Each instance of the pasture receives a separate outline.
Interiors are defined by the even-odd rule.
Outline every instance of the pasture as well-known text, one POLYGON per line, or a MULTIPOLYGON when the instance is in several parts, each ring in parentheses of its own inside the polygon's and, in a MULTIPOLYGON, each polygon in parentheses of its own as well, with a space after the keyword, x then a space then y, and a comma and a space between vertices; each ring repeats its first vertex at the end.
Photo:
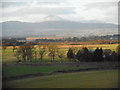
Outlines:
MULTIPOLYGON (((117 88, 118 86, 118 69, 115 69, 118 67, 118 63, 116 62, 74 62, 70 62, 68 58, 67 60, 67 56, 64 56, 63 61, 65 62, 61 62, 57 55, 56 57, 55 55, 55 61, 53 62, 50 61, 50 57, 46 54, 50 53, 47 51, 44 57, 42 63, 40 60, 38 55, 36 60, 34 57, 32 60, 32 62, 25 62, 17 64, 16 62, 18 61, 16 57, 14 55, 12 48, 12 46, 10 46, 4 51, 2 51, 3 74, 3 78, 9 78, 23 75, 36 74, 41 73, 46 74, 46 76, 39 76, 35 77, 27 78, 26 77, 22 79, 13 80, 3 81, 3 87, 12 88, 117 88), (89 69, 92 68, 102 69, 103 70, 98 70, 82 72, 61 73, 52 75, 48 75, 47 74, 56 72, 57 71, 67 71, 74 70, 89 69), (105 69, 109 69, 110 70, 105 70, 105 69)), ((118 44, 99 44, 97 45, 58 45, 61 51, 62 52, 66 55, 67 52, 69 48, 76 48, 77 51, 83 47, 87 47, 89 50, 93 50, 97 48, 97 47, 105 49, 111 49, 112 51, 116 51, 117 49, 118 44)), ((38 50, 38 46, 34 46, 36 47, 36 50, 38 50)))
POLYGON ((87 68, 92 68, 92 66, 83 66, 79 67, 73 66, 69 67, 71 66, 31 66, 33 65, 29 66, 24 66, 26 65, 22 66, 23 65, 19 66, 7 66, 3 67, 3 77, 8 77, 22 75, 30 74, 43 73, 49 73, 55 71, 64 70, 62 71, 73 70, 87 68))
POLYGON ((100 63, 96 62, 78 62, 80 63, 76 62, 62 62, 64 63, 56 62, 36 62, 38 63, 26 64, 28 65, 24 64, 26 65, 22 64, 18 64, 18 65, 16 64, 12 65, 14 64, 3 65, 3 71, 2 73, 4 78, 13 77, 23 75, 34 74, 41 73, 46 74, 51 73, 55 71, 68 71, 73 70, 90 69, 94 68, 103 69, 101 68, 107 69, 111 69, 116 68, 118 67, 118 63, 116 62, 98 62, 100 63))
POLYGON ((49 76, 45 76, 29 78, 25 79, 17 80, 10 81, 3 83, 3 87, 16 88, 118 88, 118 70, 101 70, 97 71, 93 71, 81 72, 72 73, 58 74, 49 76))

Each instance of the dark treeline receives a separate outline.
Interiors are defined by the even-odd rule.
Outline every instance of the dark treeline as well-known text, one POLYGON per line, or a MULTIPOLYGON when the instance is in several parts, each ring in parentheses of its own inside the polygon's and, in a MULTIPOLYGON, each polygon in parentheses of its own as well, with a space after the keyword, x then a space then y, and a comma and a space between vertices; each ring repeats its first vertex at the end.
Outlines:
POLYGON ((2 45, 5 46, 17 46, 22 45, 26 42, 18 42, 18 40, 16 39, 2 39, 2 45))
POLYGON ((93 51, 88 49, 89 48, 84 47, 84 48, 81 49, 83 50, 78 50, 78 52, 76 54, 72 52, 74 51, 70 48, 68 51, 67 55, 67 59, 68 58, 74 61, 77 60, 83 62, 81 61, 86 62, 95 62, 110 61, 118 61, 118 56, 120 56, 119 54, 114 51, 112 51, 108 49, 109 50, 104 50, 101 48, 97 48, 94 50, 93 51))

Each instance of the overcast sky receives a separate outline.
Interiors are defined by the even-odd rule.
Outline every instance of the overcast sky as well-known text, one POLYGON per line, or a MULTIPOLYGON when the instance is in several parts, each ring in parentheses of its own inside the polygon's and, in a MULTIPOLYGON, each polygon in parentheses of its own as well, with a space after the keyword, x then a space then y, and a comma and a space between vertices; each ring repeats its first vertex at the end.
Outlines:
POLYGON ((0 21, 4 22, 5 21, 16 21, 33 22, 40 22, 45 20, 47 18, 45 17, 51 16, 55 17, 57 20, 57 18, 66 20, 77 21, 86 21, 88 20, 93 21, 97 21, 104 22, 113 23, 117 24, 118 22, 118 1, 120 0, 58 0, 60 1, 56 0, 5 0, 1 2, 0 5, 2 5, 2 7, 0 9, 0 15, 3 14, 0 17, 0 21))

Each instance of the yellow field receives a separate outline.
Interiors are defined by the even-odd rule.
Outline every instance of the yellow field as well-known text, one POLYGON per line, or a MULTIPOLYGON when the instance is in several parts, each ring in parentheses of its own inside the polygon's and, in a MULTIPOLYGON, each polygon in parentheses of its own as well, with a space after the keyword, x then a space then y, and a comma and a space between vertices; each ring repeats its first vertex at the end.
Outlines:
MULTIPOLYGON (((114 51, 116 51, 116 49, 118 45, 119 44, 97 44, 91 45, 93 44, 88 45, 90 44, 86 45, 60 45, 58 44, 57 46, 62 49, 62 48, 65 49, 66 48, 67 49, 68 48, 75 47, 79 48, 86 47, 89 49, 96 49, 97 47, 105 49, 110 49, 114 51)), ((14 48, 12 46, 8 46, 10 47, 6 47, 9 48, 14 48)), ((38 47, 38 45, 35 45, 35 47, 38 47)), ((17 47, 18 47, 18 46, 17 45, 17 47)))
POLYGON ((86 47, 90 49, 94 49, 98 47, 105 49, 110 49, 115 50, 118 45, 119 44, 97 44, 95 45, 58 45, 58 47, 64 48, 77 47, 81 47, 79 48, 84 47, 86 47))

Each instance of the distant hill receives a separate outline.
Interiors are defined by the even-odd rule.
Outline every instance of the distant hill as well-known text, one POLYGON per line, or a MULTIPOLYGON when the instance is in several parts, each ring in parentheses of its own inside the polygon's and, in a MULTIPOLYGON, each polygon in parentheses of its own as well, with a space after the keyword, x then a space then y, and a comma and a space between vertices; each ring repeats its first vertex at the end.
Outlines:
POLYGON ((117 25, 116 24, 106 23, 85 23, 69 21, 61 20, 56 21, 52 20, 54 21, 47 21, 35 23, 22 22, 16 21, 9 21, 1 23, 0 22, 0 27, 2 24, 2 35, 7 37, 10 36, 20 37, 21 36, 32 36, 49 35, 56 35, 60 36, 64 35, 62 36, 70 35, 68 36, 73 35, 80 35, 78 34, 82 35, 86 34, 88 35, 92 33, 93 34, 99 34, 99 30, 103 30, 103 34, 105 29, 106 30, 108 30, 104 32, 107 34, 107 31, 109 35, 109 31, 114 33, 114 28, 117 28, 117 25), (113 31, 110 31, 111 30, 113 31))

